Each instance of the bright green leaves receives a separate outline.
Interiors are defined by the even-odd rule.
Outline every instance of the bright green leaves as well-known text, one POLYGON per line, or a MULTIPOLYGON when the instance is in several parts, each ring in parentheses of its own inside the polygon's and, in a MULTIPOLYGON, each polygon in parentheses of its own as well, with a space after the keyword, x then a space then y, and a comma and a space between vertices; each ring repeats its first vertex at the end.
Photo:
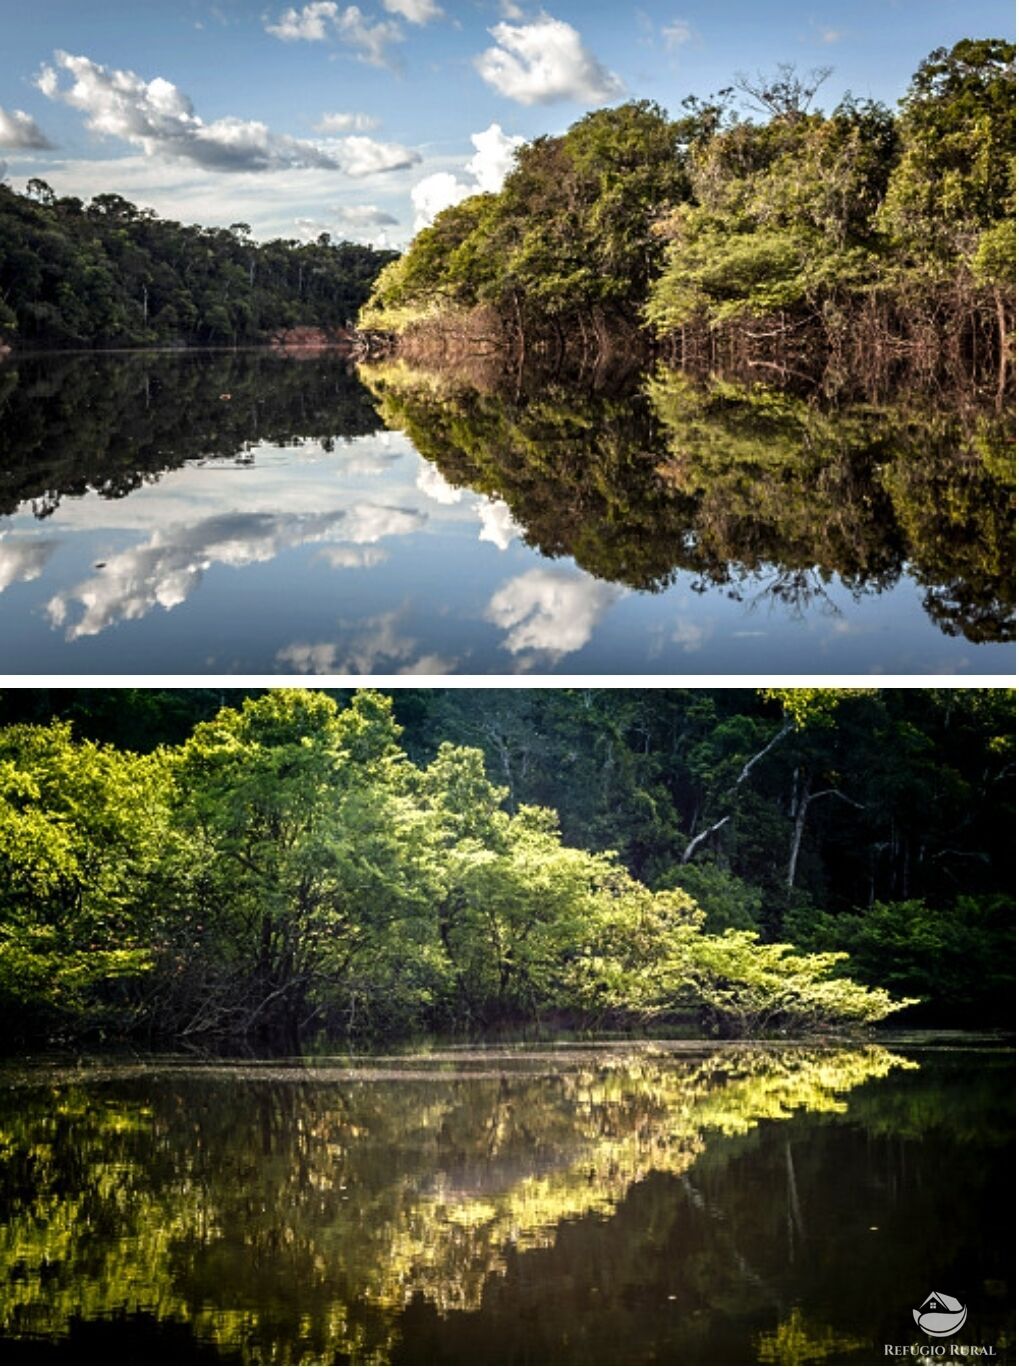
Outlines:
POLYGON ((937 49, 921 65, 902 104, 900 121, 902 152, 894 171, 880 217, 882 226, 911 253, 915 265, 933 267, 961 251, 972 250, 978 234, 1001 220, 1014 219, 1015 47, 1001 40, 964 40, 949 50, 937 49))
POLYGON ((91 743, 75 744, 68 723, 55 723, 48 727, 12 727, 0 732, 0 1009, 23 1011, 56 1024, 73 1020, 102 1021, 115 996, 107 990, 112 983, 142 974, 152 965, 152 941, 157 938, 158 912, 148 902, 168 840, 168 768, 162 753, 141 757, 91 743))
POLYGON ((309 1034, 379 1036, 418 1030, 519 1024, 558 1013, 575 1022, 691 1019, 726 1034, 868 1024, 898 1008, 886 992, 944 995, 936 962, 988 964, 988 946, 1001 946, 1004 906, 980 902, 929 915, 923 902, 874 903, 867 912, 805 913, 806 881, 795 878, 797 860, 815 857, 810 835, 819 826, 849 861, 856 843, 877 860, 889 826, 900 831, 925 803, 923 829, 944 831, 912 863, 943 858, 977 798, 931 739, 944 731, 942 712, 1001 770, 1009 762, 1001 700, 932 694, 933 719, 897 717, 873 690, 770 690, 735 709, 723 696, 678 694, 663 701, 573 689, 554 699, 536 739, 528 714, 491 703, 474 718, 502 765, 508 786, 493 784, 481 749, 442 743, 428 764, 410 762, 388 696, 363 689, 344 707, 322 691, 279 688, 201 722, 183 746, 143 757, 74 739, 67 723, 0 731, 0 1011, 26 1035, 105 1028, 296 1049, 309 1034), (577 845, 563 839, 558 815, 526 789, 525 769, 550 791, 577 790, 564 806, 577 845), (654 892, 612 853, 595 851, 611 839, 627 844, 632 866, 660 872, 654 892), (758 939, 758 930, 794 936, 808 952, 758 939), (876 765, 873 750, 892 750, 897 760, 876 765), (777 886, 776 865, 789 868, 788 885, 777 886))

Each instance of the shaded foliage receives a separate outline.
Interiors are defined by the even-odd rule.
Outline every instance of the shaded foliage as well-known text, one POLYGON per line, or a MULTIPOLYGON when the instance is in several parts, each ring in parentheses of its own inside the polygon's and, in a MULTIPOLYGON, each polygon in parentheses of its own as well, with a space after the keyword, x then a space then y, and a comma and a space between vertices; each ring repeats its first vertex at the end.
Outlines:
POLYGON ((554 811, 525 801, 506 808, 507 789, 491 784, 481 750, 443 742, 429 763, 416 766, 402 748, 390 698, 363 690, 343 709, 324 691, 278 689, 198 723, 184 745, 142 755, 72 738, 69 723, 12 726, 0 733, 0 1010, 18 1031, 144 1030, 181 1039, 220 1038, 295 1050, 310 1030, 375 1035, 447 1025, 475 1028, 562 1011, 590 1020, 653 1020, 693 1011, 714 1033, 743 1034, 877 1021, 901 1005, 834 972, 845 957, 840 951, 791 956, 788 945, 761 945, 754 931, 704 932, 704 912, 680 889, 649 890, 612 855, 565 844, 554 811))
POLYGON ((0 344, 11 338, 63 345, 144 344, 186 341, 217 345, 264 339, 273 332, 295 325, 341 327, 355 317, 381 267, 394 258, 394 253, 347 242, 332 244, 327 233, 311 244, 279 239, 259 244, 251 239, 249 225, 238 223, 228 229, 181 225, 112 193, 97 195, 87 204, 74 197, 57 197, 44 182, 35 180, 24 195, 0 184, 0 344))
POLYGON ((1008 1018, 1010 995, 1014 732, 1011 694, 1002 690, 786 690, 763 696, 737 690, 407 690, 387 701, 375 694, 273 691, 221 712, 222 695, 210 690, 127 690, 114 694, 11 690, 3 700, 6 1002, 51 1029, 135 1025, 170 1033, 245 1035, 284 1043, 312 1029, 375 1034, 536 1019, 561 1010, 587 1020, 651 1020, 690 1009, 721 1032, 808 1026, 815 983, 824 994, 817 1019, 867 1007, 838 1001, 835 973, 923 1001, 929 1017, 984 1023, 1008 1018), (63 963, 72 978, 88 946, 97 951, 81 1002, 53 993, 52 971, 63 963), (79 816, 75 795, 85 781, 105 787, 79 816), (139 756, 96 743, 100 739, 149 751, 139 756), (51 715, 74 717, 78 742, 51 715), (143 788, 145 820, 129 823, 143 788))

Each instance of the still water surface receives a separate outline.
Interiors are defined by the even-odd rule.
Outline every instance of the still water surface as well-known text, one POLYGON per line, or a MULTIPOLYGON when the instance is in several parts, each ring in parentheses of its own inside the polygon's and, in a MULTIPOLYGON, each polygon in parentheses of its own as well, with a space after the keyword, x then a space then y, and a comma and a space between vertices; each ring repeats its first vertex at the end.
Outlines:
POLYGON ((967 1303, 966 1343, 994 1345, 999 1363, 1013 1362, 1013 1055, 1006 1050, 935 1046, 914 1038, 902 1044, 718 1047, 695 1042, 435 1051, 398 1057, 279 1063, 166 1061, 6 1067, 0 1071, 0 1346, 11 1361, 351 1363, 878 1363, 884 1342, 910 1344, 918 1338, 910 1310, 935 1288, 967 1303))
POLYGON ((0 364, 0 672, 78 673, 707 673, 1013 672, 1014 664, 1014 452, 1009 415, 995 408, 917 400, 837 406, 757 385, 699 384, 665 370, 614 385, 537 377, 510 390, 388 365, 351 373, 340 357, 192 352, 24 356, 0 364))

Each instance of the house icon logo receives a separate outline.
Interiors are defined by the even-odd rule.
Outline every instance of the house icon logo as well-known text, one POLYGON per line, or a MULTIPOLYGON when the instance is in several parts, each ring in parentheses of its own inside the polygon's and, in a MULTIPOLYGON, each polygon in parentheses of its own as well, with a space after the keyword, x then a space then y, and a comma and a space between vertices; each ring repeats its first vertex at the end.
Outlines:
POLYGON ((928 1336, 938 1338, 951 1336, 961 1329, 967 1319, 967 1307, 956 1298, 946 1293, 931 1292, 920 1306, 912 1310, 914 1321, 928 1336))

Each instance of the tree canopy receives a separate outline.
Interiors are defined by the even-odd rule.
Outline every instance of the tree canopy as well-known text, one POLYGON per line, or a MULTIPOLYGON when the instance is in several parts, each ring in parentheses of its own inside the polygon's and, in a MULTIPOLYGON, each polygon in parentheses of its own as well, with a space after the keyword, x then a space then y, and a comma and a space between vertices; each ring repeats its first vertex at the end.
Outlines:
POLYGON ((225 228, 205 228, 164 219, 114 193, 96 195, 88 204, 73 196, 57 196, 44 181, 33 180, 23 195, 0 183, 0 345, 12 339, 68 345, 186 342, 220 345, 266 339, 271 333, 302 324, 339 328, 354 319, 380 269, 396 254, 349 242, 332 243, 327 233, 310 243, 278 239, 258 244, 244 222, 225 228))
POLYGON ((1006 348, 1014 241, 1015 47, 1001 40, 966 40, 932 53, 920 65, 897 113, 875 101, 846 94, 827 116, 812 106, 827 67, 802 76, 787 63, 774 75, 736 81, 753 106, 753 115, 737 108, 735 88, 704 102, 687 99, 678 118, 644 99, 590 113, 559 137, 542 137, 521 148, 501 192, 473 196, 439 214, 381 274, 361 315, 364 326, 403 334, 421 332, 488 309, 518 338, 527 330, 599 334, 643 322, 660 337, 697 327, 734 330, 749 343, 776 332, 755 326, 754 319, 776 319, 786 345, 797 344, 797 325, 813 324, 837 348, 847 325, 860 329, 869 316, 871 344, 890 337, 920 345, 927 329, 966 330, 975 349, 1006 348))
POLYGON ((207 691, 127 691, 109 708, 102 694, 7 694, 0 743, 0 1012, 16 1035, 64 1037, 87 1031, 184 1039, 250 1040, 292 1048, 314 1034, 376 1036, 556 1020, 585 1024, 691 1022, 716 1034, 771 1033, 877 1021, 911 998, 941 1019, 998 1020, 1010 1003, 1009 794, 1014 744, 1008 693, 971 691, 783 690, 771 693, 403 690, 396 695, 275 689, 225 705, 207 691))

